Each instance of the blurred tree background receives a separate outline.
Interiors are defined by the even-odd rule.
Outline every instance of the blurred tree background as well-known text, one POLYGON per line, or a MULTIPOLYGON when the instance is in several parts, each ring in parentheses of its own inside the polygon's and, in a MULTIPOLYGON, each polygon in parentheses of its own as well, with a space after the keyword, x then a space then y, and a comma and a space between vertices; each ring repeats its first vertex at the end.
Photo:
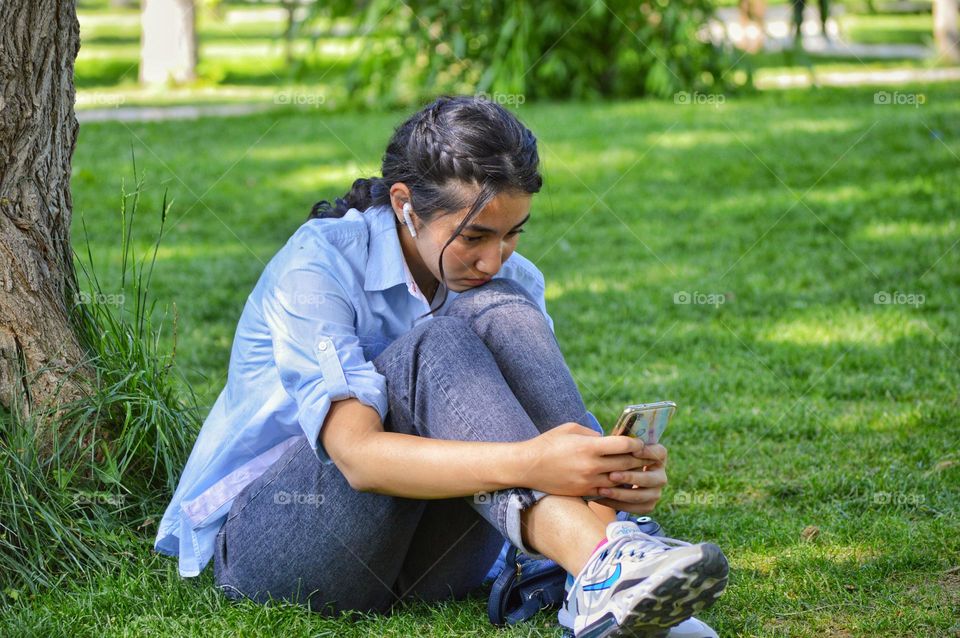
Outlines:
POLYGON ((374 36, 350 72, 348 88, 369 104, 411 104, 438 92, 522 95, 527 99, 585 99, 649 96, 669 97, 678 91, 729 89, 724 73, 734 61, 732 53, 701 37, 702 27, 713 13, 709 0, 655 0, 640 2, 625 0, 566 0, 558 2, 502 1, 463 3, 453 0, 397 2, 393 0, 375 0, 367 3, 348 2, 313 4, 313 12, 327 12, 332 6, 336 16, 362 15, 363 31, 374 36))

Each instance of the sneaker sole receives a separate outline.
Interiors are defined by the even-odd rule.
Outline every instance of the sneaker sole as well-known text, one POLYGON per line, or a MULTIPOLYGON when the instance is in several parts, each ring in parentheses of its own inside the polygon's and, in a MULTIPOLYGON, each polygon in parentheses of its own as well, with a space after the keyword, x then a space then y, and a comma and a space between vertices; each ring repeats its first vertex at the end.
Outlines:
MULTIPOLYGON (((701 556, 695 561, 662 576, 659 581, 648 583, 648 590, 633 606, 620 625, 613 612, 609 612, 588 625, 578 634, 576 638, 606 638, 610 637, 663 638, 669 633, 670 628, 712 605, 722 593, 727 583, 729 567, 726 558, 718 546, 710 543, 703 543, 701 556)), ((658 575, 656 574, 642 581, 620 583, 613 595, 621 589, 645 583, 658 575)))

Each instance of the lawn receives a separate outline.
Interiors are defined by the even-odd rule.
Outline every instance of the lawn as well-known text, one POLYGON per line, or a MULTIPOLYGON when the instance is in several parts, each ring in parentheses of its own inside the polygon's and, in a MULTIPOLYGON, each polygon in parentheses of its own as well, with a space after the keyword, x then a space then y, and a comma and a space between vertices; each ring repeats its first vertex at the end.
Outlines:
MULTIPOLYGON (((670 483, 655 514, 670 536, 719 543, 731 562, 730 586, 718 604, 701 616, 724 636, 954 636, 960 614, 960 461, 957 387, 960 383, 960 118, 960 86, 887 89, 892 104, 876 104, 875 89, 801 91, 674 102, 633 101, 587 104, 524 104, 517 112, 539 137, 545 183, 518 249, 542 269, 559 341, 589 407, 607 427, 625 403, 663 399, 676 401, 680 409, 663 442, 671 452, 670 483)), ((223 385, 235 322, 264 264, 305 218, 314 200, 341 195, 356 176, 374 174, 389 134, 404 114, 336 114, 291 109, 256 116, 164 123, 82 125, 74 160, 75 248, 83 248, 82 215, 100 271, 109 279, 119 268, 119 200, 121 179, 132 180, 131 149, 148 182, 137 232, 143 249, 151 242, 164 189, 175 199, 154 275, 153 294, 177 316, 177 362, 208 408, 223 385)), ((286 635, 559 636, 552 612, 521 627, 498 633, 486 620, 484 591, 467 601, 440 605, 411 604, 393 615, 350 622, 313 616, 295 607, 229 603, 213 589, 211 569, 191 581, 178 578, 174 559, 151 553, 153 534, 169 494, 157 494, 157 514, 119 572, 78 574, 57 591, 9 602, 0 622, 1 635, 140 636, 286 635)))

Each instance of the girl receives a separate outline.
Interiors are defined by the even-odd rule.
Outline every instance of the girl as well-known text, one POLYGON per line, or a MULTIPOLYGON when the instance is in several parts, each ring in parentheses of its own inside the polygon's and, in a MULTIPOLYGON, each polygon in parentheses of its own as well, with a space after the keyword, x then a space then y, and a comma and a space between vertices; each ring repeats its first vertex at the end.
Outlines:
POLYGON ((666 449, 624 436, 603 437, 598 421, 587 411, 558 346, 545 306, 543 275, 515 250, 542 182, 535 136, 506 109, 480 98, 444 96, 398 126, 383 156, 381 177, 357 180, 346 197, 316 204, 309 218, 268 264, 244 307, 233 343, 227 383, 206 420, 158 532, 156 551, 178 556, 181 576, 196 576, 213 557, 215 585, 231 599, 286 599, 322 612, 385 611, 409 597, 430 601, 462 598, 482 585, 506 540, 535 557, 551 557, 569 572, 567 598, 559 618, 575 635, 716 635, 690 615, 713 602, 725 585, 728 565, 717 546, 651 538, 617 512, 650 513, 666 482, 666 449))

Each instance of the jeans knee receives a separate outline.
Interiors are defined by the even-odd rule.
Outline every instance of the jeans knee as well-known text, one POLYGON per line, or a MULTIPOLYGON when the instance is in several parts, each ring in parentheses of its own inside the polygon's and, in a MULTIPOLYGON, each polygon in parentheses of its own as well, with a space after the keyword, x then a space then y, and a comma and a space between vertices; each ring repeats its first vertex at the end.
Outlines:
POLYGON ((438 356, 447 356, 459 359, 470 355, 476 347, 485 347, 466 319, 459 316, 440 315, 435 317, 424 325, 422 330, 417 339, 416 349, 418 353, 429 351, 434 359, 438 356))
POLYGON ((511 313, 522 312, 526 309, 541 315, 540 308, 524 287, 515 281, 503 278, 499 278, 464 292, 452 301, 445 315, 471 319, 481 314, 510 312, 511 313))

